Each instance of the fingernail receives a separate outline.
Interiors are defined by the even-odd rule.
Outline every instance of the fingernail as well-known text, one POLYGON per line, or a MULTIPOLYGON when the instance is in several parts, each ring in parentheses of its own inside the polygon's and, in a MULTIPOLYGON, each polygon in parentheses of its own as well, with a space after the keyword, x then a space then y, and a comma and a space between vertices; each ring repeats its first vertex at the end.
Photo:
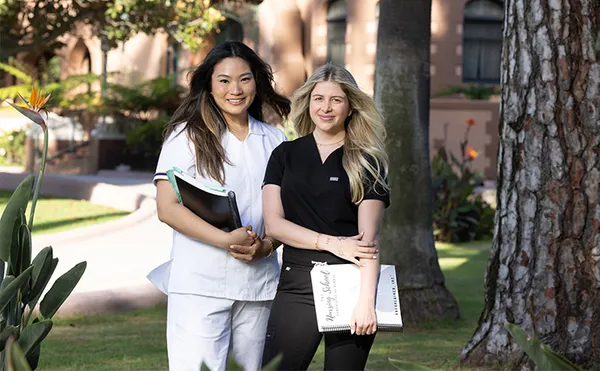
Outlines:
POLYGON ((230 249, 234 249, 234 246, 232 245, 230 245, 230 249))
POLYGON ((373 255, 372 259, 373 257, 373 259, 377 259, 377 255, 373 255))

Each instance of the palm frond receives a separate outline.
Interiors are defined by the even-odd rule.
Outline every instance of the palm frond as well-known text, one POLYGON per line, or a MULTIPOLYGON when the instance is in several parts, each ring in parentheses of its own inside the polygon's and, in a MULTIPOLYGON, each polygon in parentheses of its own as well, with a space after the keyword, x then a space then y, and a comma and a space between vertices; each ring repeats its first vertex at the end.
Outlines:
POLYGON ((30 94, 29 93, 31 89, 31 85, 29 84, 20 84, 2 88, 0 88, 0 100, 11 99, 16 98, 19 94, 24 95, 30 94))
POLYGON ((5 63, 0 63, 0 69, 21 80, 26 84, 30 86, 33 80, 31 75, 27 73, 27 72, 16 67, 5 63))

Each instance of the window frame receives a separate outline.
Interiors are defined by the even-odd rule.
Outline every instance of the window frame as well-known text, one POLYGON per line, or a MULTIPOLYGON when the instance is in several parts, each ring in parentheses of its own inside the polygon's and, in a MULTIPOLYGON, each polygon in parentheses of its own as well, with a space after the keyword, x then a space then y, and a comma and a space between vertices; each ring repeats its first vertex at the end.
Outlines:
POLYGON ((489 42, 495 42, 499 43, 500 57, 502 53, 502 34, 503 20, 493 15, 478 15, 466 14, 468 5, 482 1, 496 4, 503 10, 503 1, 499 0, 471 0, 465 4, 463 12, 462 59, 462 69, 463 67, 462 81, 466 83, 493 84, 500 84, 501 74, 501 58, 498 62, 498 70, 499 68, 498 78, 488 78, 482 76, 481 67, 482 63, 481 59, 482 47, 482 43, 489 42), (477 25, 485 27, 499 27, 501 33, 499 39, 480 37, 469 37, 466 31, 469 25, 477 25), (470 54, 470 58, 477 58, 477 69, 475 77, 466 77, 465 72, 465 62, 469 56, 466 52, 467 41, 477 43, 477 55, 470 54))
POLYGON ((347 23, 348 19, 347 8, 347 4, 346 0, 333 0, 328 3, 326 16, 327 36, 327 45, 326 61, 345 67, 346 62, 346 49, 347 23), (334 45, 339 46, 343 46, 343 50, 342 61, 333 60, 332 51, 334 45), (332 35, 335 27, 339 27, 338 32, 343 28, 344 32, 343 41, 342 39, 332 35), (339 9, 331 9, 336 6, 343 7, 343 11, 341 13, 339 9), (333 11, 338 11, 340 14, 329 14, 333 11), (336 44, 331 41, 339 42, 336 44))

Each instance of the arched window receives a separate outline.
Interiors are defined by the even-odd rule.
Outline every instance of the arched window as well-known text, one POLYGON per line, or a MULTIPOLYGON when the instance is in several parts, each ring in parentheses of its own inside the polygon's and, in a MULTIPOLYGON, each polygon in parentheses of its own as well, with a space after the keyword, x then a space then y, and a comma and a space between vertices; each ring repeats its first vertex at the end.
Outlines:
POLYGON ((346 4, 345 0, 335 0, 330 2, 327 13, 327 61, 331 62, 340 66, 345 66, 346 42, 346 35, 347 13, 346 4))
POLYGON ((220 31, 215 35, 214 42, 214 46, 218 45, 227 41, 243 41, 244 34, 242 25, 234 19, 227 17, 219 26, 220 31))
POLYGON ((464 11, 463 50, 463 81, 468 82, 493 83, 499 83, 500 79, 500 68, 502 43, 503 5, 502 1, 496 0, 473 0, 466 4, 464 11))

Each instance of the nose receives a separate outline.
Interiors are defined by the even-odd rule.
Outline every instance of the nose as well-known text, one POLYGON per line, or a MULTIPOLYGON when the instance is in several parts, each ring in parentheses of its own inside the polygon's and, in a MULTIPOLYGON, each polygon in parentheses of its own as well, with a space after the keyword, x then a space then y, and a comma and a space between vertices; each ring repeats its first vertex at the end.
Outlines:
POLYGON ((328 100, 327 100, 324 105, 323 109, 327 114, 327 112, 331 111, 331 102, 328 100))
POLYGON ((235 95, 239 95, 243 92, 239 84, 235 82, 231 84, 231 94, 235 95))

